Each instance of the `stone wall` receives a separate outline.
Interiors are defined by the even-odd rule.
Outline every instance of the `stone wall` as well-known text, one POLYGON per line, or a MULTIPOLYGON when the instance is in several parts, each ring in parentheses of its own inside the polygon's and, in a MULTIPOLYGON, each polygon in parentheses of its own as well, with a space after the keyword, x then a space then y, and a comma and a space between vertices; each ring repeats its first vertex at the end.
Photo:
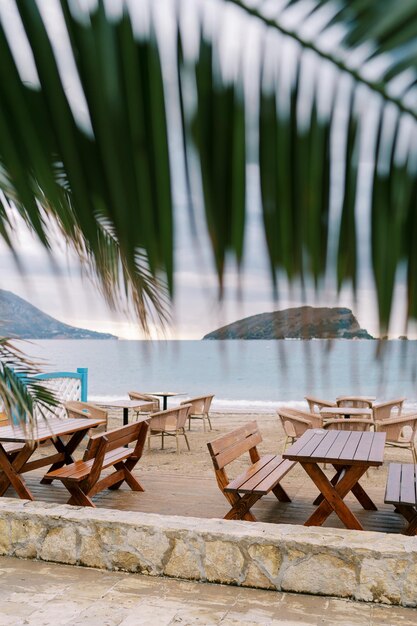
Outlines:
POLYGON ((0 498, 0 554, 70 564, 195 580, 216 582, 269 589, 353 598, 359 600, 417 606, 417 538, 379 533, 219 520, 209 520, 76 507, 0 498))

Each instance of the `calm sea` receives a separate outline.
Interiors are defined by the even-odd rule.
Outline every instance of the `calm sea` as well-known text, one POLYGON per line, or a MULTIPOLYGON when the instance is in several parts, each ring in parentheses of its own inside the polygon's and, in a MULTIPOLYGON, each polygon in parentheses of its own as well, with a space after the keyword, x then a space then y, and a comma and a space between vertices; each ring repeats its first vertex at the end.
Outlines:
POLYGON ((377 342, 364 340, 262 341, 166 341, 152 342, 129 341, 63 340, 47 340, 24 344, 24 349, 38 359, 44 359, 44 371, 72 371, 79 367, 87 367, 89 371, 89 399, 123 398, 129 390, 148 391, 175 391, 185 393, 184 397, 211 393, 215 394, 214 410, 271 412, 281 403, 302 403, 305 393, 331 399, 344 394, 374 395, 382 399, 406 396, 407 404, 417 406, 416 368, 417 364, 417 341, 390 341, 384 343, 384 355, 379 360, 376 355, 377 342))

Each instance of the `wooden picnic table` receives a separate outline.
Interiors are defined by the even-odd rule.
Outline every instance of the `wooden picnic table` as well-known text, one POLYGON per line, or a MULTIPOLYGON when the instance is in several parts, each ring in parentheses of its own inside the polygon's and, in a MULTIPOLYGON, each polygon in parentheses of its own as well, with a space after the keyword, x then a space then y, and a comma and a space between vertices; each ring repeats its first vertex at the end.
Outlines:
MULTIPOLYGON (((21 499, 34 500, 33 496, 23 480, 22 474, 45 466, 50 466, 48 471, 52 471, 74 462, 72 455, 84 437, 90 429, 105 423, 105 420, 86 418, 63 419, 59 418, 53 418, 40 421, 35 427, 33 434, 20 426, 7 426, 0 429, 0 474, 0 496, 4 495, 11 484, 21 499), (48 441, 49 439, 55 448, 56 452, 32 461, 29 460, 37 449, 39 444, 48 441), (9 442, 24 444, 13 459, 9 457, 3 444, 9 442), (65 443, 61 437, 71 435, 65 443)), ((51 479, 43 478, 41 482, 45 484, 52 483, 51 479)))
POLYGON ((309 429, 281 456, 287 459, 299 462, 321 492, 314 502, 318 507, 305 523, 306 526, 321 526, 334 510, 344 525, 350 529, 363 530, 363 527, 344 501, 344 499, 351 491, 365 510, 377 510, 376 506, 360 484, 359 481, 369 467, 382 465, 385 441, 385 433, 313 429, 309 429), (333 465, 336 471, 335 475, 329 480, 323 470, 319 467, 319 463, 327 463, 333 465))

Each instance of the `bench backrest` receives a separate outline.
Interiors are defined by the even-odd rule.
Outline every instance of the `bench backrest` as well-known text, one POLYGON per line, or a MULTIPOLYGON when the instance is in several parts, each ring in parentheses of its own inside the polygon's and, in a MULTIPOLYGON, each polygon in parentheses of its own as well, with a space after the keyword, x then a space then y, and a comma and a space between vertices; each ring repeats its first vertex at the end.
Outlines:
MULTIPOLYGON (((91 437, 84 455, 84 461, 86 461, 96 457, 99 450, 103 448, 103 441, 105 445, 104 454, 117 448, 122 447, 130 443, 138 441, 141 432, 145 431, 144 436, 146 436, 147 426, 148 428, 147 422, 139 421, 132 424, 108 431, 102 434, 95 435, 91 437)), ((134 453, 134 449, 132 448, 132 454, 134 453)))
POLYGON ((252 462, 259 460, 259 456, 256 447, 262 440, 258 427, 257 422, 253 421, 207 444, 215 469, 220 470, 230 463, 237 459, 246 452, 249 452, 252 462))

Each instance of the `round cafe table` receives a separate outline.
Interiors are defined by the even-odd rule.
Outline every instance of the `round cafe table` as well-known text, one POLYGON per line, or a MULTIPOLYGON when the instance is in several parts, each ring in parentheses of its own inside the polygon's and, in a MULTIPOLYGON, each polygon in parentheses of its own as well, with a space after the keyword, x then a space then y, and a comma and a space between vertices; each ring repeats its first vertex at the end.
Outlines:
POLYGON ((372 420, 373 413, 372 409, 368 408, 348 407, 323 407, 320 411, 320 413, 324 419, 327 418, 338 417, 340 416, 349 419, 350 417, 365 416, 369 416, 372 420))
POLYGON ((145 407, 150 404, 149 401, 137 400, 120 400, 113 400, 98 402, 94 403, 103 406, 113 408, 123 408, 123 425, 128 425, 128 419, 129 409, 133 410, 145 407))
POLYGON ((163 399, 163 410, 167 410, 167 400, 169 397, 173 397, 181 395, 186 395, 185 392, 164 392, 160 391, 158 392, 143 392, 147 395, 158 397, 162 397, 163 399))

